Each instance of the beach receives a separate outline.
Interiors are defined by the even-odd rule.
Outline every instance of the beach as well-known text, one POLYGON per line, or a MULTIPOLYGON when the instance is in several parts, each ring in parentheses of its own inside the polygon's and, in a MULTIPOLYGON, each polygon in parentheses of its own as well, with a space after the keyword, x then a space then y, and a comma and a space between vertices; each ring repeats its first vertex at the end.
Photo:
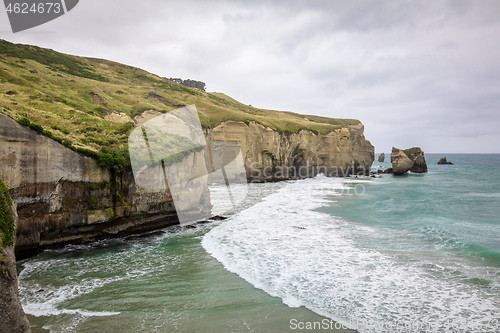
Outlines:
MULTIPOLYGON (((348 332, 336 329, 343 325, 361 332, 402 332, 427 332, 468 328, 478 332, 493 331, 500 315, 500 262, 498 208, 498 155, 449 155, 448 159, 456 165, 437 165, 438 155, 429 155, 429 174, 397 177, 385 174, 380 178, 334 178, 318 177, 304 180, 250 185, 247 198, 241 206, 227 213, 230 219, 192 227, 167 228, 164 234, 146 238, 113 240, 49 251, 18 263, 20 274, 20 294, 26 313, 37 316, 35 324, 55 332, 100 332, 104 326, 108 332, 130 332, 145 331, 168 332, 266 332, 318 331, 348 332)), ((375 161, 374 169, 387 166, 375 161)))

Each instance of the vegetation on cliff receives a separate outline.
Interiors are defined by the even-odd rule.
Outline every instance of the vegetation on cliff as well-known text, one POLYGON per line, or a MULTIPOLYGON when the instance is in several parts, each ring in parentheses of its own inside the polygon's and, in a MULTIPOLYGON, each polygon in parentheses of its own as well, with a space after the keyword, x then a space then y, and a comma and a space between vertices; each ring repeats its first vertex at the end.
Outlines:
POLYGON ((302 130, 309 130, 316 134, 324 134, 342 127, 359 124, 359 120, 347 119, 337 119, 255 108, 241 103, 221 93, 209 93, 182 85, 140 69, 106 60, 73 56, 34 46, 14 44, 0 39, 0 111, 18 121, 24 118, 24 124, 74 150, 97 159, 96 152, 105 153, 119 159, 118 164, 128 158, 127 149, 128 135, 137 125, 145 111, 163 113, 188 105, 195 104, 199 113, 201 123, 204 128, 213 128, 226 121, 256 122, 282 133, 296 133, 302 130))
POLYGON ((416 154, 421 152, 422 151, 421 148, 417 147, 412 147, 414 148, 410 148, 408 149, 402 150, 408 158, 412 154, 416 154))
POLYGON ((15 229, 14 222, 11 211, 12 200, 9 194, 8 189, 0 178, 0 250, 5 246, 9 246, 13 244, 13 236, 15 229))

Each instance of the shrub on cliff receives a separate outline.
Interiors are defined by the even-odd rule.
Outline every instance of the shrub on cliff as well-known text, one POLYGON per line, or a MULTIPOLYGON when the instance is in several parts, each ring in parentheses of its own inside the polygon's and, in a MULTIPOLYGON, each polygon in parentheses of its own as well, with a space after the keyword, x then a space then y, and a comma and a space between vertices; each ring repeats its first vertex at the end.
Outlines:
POLYGON ((97 160, 99 158, 99 154, 97 152, 87 149, 79 147, 75 147, 73 150, 79 153, 80 153, 85 156, 93 158, 97 160))
POLYGON ((25 118, 20 118, 18 121, 19 124, 23 126, 30 126, 30 122, 29 119, 25 118))
POLYGON ((7 188, 0 178, 0 250, 4 246, 9 246, 13 244, 13 235, 15 230, 13 216, 12 218, 11 210, 12 200, 10 196, 7 188))
POLYGON ((119 156, 115 156, 113 159, 113 168, 116 170, 122 170, 128 165, 127 160, 123 157, 119 156))
POLYGON ((72 147, 71 146, 71 141, 66 139, 63 139, 62 141, 62 145, 68 148, 72 147))
POLYGON ((112 155, 108 153, 102 153, 104 154, 100 154, 97 161, 98 165, 102 167, 111 169, 113 166, 114 159, 112 155))
POLYGON ((31 123, 29 126, 30 128, 40 134, 42 134, 43 130, 43 127, 40 125, 35 123, 31 123))
POLYGON ((406 156, 410 157, 411 154, 416 154, 422 151, 419 147, 414 147, 412 148, 411 148, 403 150, 403 152, 404 152, 406 156))
POLYGON ((110 169, 118 170, 122 170, 123 169, 127 166, 127 162, 125 158, 120 156, 114 156, 109 153, 104 153, 99 155, 97 162, 99 166, 110 169))

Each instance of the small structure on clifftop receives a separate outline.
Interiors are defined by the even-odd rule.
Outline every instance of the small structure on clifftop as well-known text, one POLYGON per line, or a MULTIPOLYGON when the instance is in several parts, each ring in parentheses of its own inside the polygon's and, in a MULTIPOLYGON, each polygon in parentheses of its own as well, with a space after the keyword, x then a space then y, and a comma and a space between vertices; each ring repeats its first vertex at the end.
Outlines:
POLYGON ((403 150, 393 147, 391 153, 392 173, 395 175, 402 175, 410 171, 414 173, 427 173, 427 165, 425 160, 424 153, 419 147, 414 147, 409 149, 403 150))
POLYGON ((448 161, 447 162, 447 157, 441 157, 437 164, 452 165, 453 165, 453 163, 448 161))
POLYGON ((195 88, 199 89, 203 91, 206 91, 206 85, 204 82, 200 81, 192 80, 190 79, 184 80, 180 78, 168 78, 167 80, 180 84, 193 88, 195 88))
POLYGON ((384 162, 385 160, 385 153, 381 153, 378 158, 379 163, 380 162, 384 162))

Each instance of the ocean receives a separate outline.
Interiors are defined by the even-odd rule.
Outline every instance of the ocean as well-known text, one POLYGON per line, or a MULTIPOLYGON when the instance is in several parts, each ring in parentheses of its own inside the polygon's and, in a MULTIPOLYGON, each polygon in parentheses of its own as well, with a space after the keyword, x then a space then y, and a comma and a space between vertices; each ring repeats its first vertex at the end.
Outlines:
MULTIPOLYGON (((436 165, 441 155, 426 154, 429 173, 400 176, 385 175, 375 178, 327 178, 320 175, 311 179, 261 184, 249 184, 248 196, 241 206, 228 213, 229 219, 197 226, 168 228, 163 234, 142 238, 111 240, 47 251, 18 263, 20 294, 24 309, 30 316, 34 332, 263 332, 348 332, 352 329, 361 332, 500 332, 500 155, 447 154, 454 165, 436 165)), ((391 163, 374 161, 373 170, 389 168, 391 163)), ((221 189, 214 185, 211 190, 215 200, 221 189)))

